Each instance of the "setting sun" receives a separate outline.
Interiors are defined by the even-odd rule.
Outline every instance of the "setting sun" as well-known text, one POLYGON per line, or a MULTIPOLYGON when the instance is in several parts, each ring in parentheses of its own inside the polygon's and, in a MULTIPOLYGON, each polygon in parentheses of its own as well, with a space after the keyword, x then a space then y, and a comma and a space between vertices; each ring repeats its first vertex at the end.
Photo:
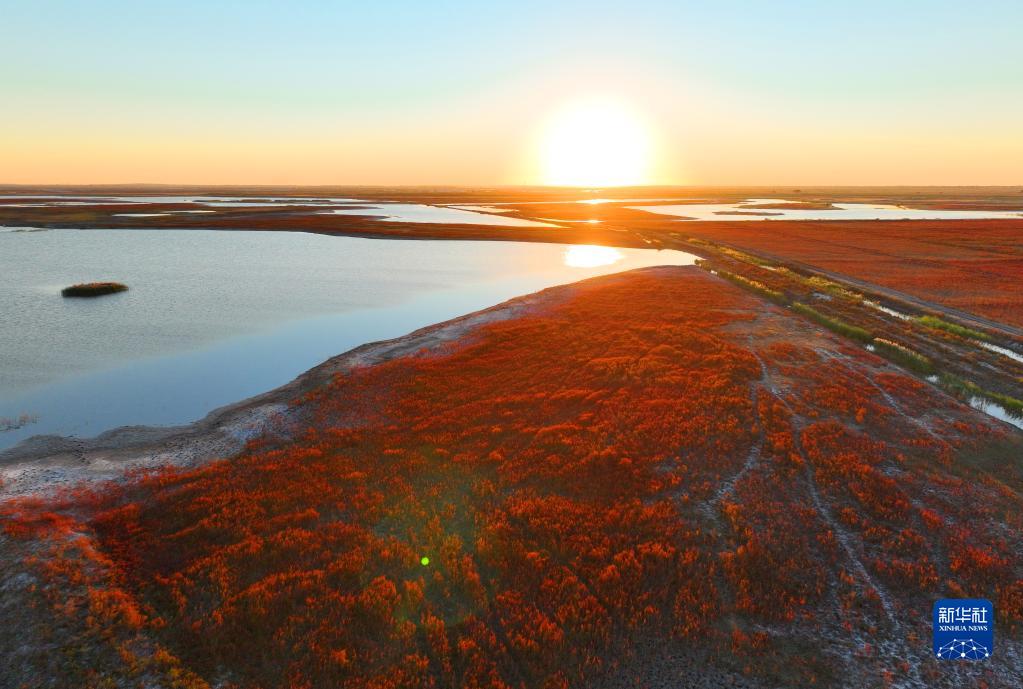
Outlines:
POLYGON ((544 134, 541 150, 544 183, 561 186, 588 186, 603 187, 645 184, 649 182, 649 167, 650 139, 646 126, 636 114, 622 104, 607 100, 592 100, 574 104, 562 110, 553 117, 544 134))

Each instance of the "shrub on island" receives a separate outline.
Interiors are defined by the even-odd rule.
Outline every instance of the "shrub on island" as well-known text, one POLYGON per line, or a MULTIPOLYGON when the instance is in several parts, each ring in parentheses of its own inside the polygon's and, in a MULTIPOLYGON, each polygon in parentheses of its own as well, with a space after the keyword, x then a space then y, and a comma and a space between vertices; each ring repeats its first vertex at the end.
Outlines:
POLYGON ((129 290, 127 286, 121 283, 113 282, 95 282, 76 284, 65 288, 61 291, 62 297, 94 297, 126 291, 129 290))

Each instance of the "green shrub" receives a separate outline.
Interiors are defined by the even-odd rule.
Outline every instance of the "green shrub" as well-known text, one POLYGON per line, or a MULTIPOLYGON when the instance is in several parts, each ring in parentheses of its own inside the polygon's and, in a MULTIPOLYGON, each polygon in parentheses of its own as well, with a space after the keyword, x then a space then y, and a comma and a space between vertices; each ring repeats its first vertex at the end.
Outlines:
POLYGON ((785 305, 787 301, 783 293, 772 289, 760 282, 728 271, 718 270, 718 275, 738 286, 753 292, 772 301, 780 305, 785 305))
POLYGON ((931 374, 934 370, 934 365, 930 359, 910 348, 893 341, 881 338, 876 338, 873 343, 877 352, 898 364, 922 374, 931 374))
POLYGON ((855 301, 862 301, 863 295, 848 289, 844 287, 840 284, 822 277, 815 276, 804 279, 804 283, 813 289, 849 299, 855 301))
POLYGON ((1011 396, 987 390, 971 382, 949 373, 942 373, 939 379, 939 384, 945 389, 965 397, 977 397, 986 399, 1000 405, 1015 416, 1023 416, 1023 401, 1011 396))
POLYGON ((925 315, 914 318, 915 322, 930 328, 942 330, 961 337, 985 341, 990 339, 988 335, 982 332, 949 322, 935 316, 925 315))
POLYGON ((873 335, 868 331, 862 328, 828 316, 807 305, 800 302, 795 302, 791 305, 793 310, 807 317, 834 332, 851 338, 861 342, 868 343, 873 339, 873 335))
POLYGON ((737 250, 726 247, 716 247, 724 254, 737 260, 762 267, 770 268, 773 264, 769 261, 760 258, 750 254, 737 250))

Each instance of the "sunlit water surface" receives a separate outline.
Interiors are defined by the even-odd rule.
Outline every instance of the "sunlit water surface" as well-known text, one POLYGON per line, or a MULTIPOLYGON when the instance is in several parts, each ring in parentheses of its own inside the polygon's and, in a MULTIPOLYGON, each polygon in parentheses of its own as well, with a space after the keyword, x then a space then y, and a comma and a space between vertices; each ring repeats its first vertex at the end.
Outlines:
POLYGON ((215 197, 171 195, 159 196, 82 197, 92 200, 67 200, 53 196, 21 196, 24 202, 4 204, 9 207, 54 207, 111 203, 138 204, 182 203, 196 205, 200 209, 151 212, 132 212, 114 213, 114 217, 131 217, 140 218, 172 216, 178 214, 215 213, 217 208, 259 207, 265 208, 301 206, 315 213, 374 217, 385 221, 436 224, 466 224, 517 227, 557 227, 549 223, 497 215, 508 212, 512 209, 480 204, 442 206, 416 203, 370 202, 347 198, 320 198, 312 199, 277 197, 254 198, 238 197, 215 197), (355 204, 358 208, 344 207, 355 204))
POLYGON ((506 242, 372 240, 299 233, 150 230, 72 230, 20 231, 0 230, 0 347, 0 419, 34 414, 38 421, 0 434, 0 447, 7 447, 33 434, 48 433, 86 437, 123 424, 181 424, 201 417, 210 410, 279 386, 328 358, 367 342, 390 338, 536 290, 597 275, 653 265, 693 263, 694 257, 683 252, 506 242), (129 284, 129 292, 92 299, 64 299, 59 290, 75 282, 114 280, 129 284))
MULTIPOLYGON (((423 204, 387 203, 385 204, 369 204, 360 208, 318 211, 323 214, 371 216, 389 221, 436 224, 480 224, 513 227, 555 227, 555 225, 513 217, 507 217, 465 208, 427 205, 423 204)), ((477 206, 481 210, 488 210, 483 206, 477 206)), ((500 209, 493 209, 497 212, 507 212, 500 209)))

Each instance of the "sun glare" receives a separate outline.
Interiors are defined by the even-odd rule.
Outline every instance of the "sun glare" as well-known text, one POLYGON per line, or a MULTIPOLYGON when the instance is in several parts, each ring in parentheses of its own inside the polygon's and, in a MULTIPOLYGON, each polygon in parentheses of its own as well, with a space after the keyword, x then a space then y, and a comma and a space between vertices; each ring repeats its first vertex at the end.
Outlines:
POLYGON ((567 267, 580 268, 591 268, 610 265, 622 260, 624 256, 621 252, 613 248, 595 245, 573 245, 566 248, 564 254, 564 263, 567 267))
POLYGON ((648 184, 650 143, 647 128, 639 117, 628 108, 617 102, 606 100, 592 100, 568 106, 553 117, 544 134, 541 151, 544 182, 549 185, 603 187, 648 184))

